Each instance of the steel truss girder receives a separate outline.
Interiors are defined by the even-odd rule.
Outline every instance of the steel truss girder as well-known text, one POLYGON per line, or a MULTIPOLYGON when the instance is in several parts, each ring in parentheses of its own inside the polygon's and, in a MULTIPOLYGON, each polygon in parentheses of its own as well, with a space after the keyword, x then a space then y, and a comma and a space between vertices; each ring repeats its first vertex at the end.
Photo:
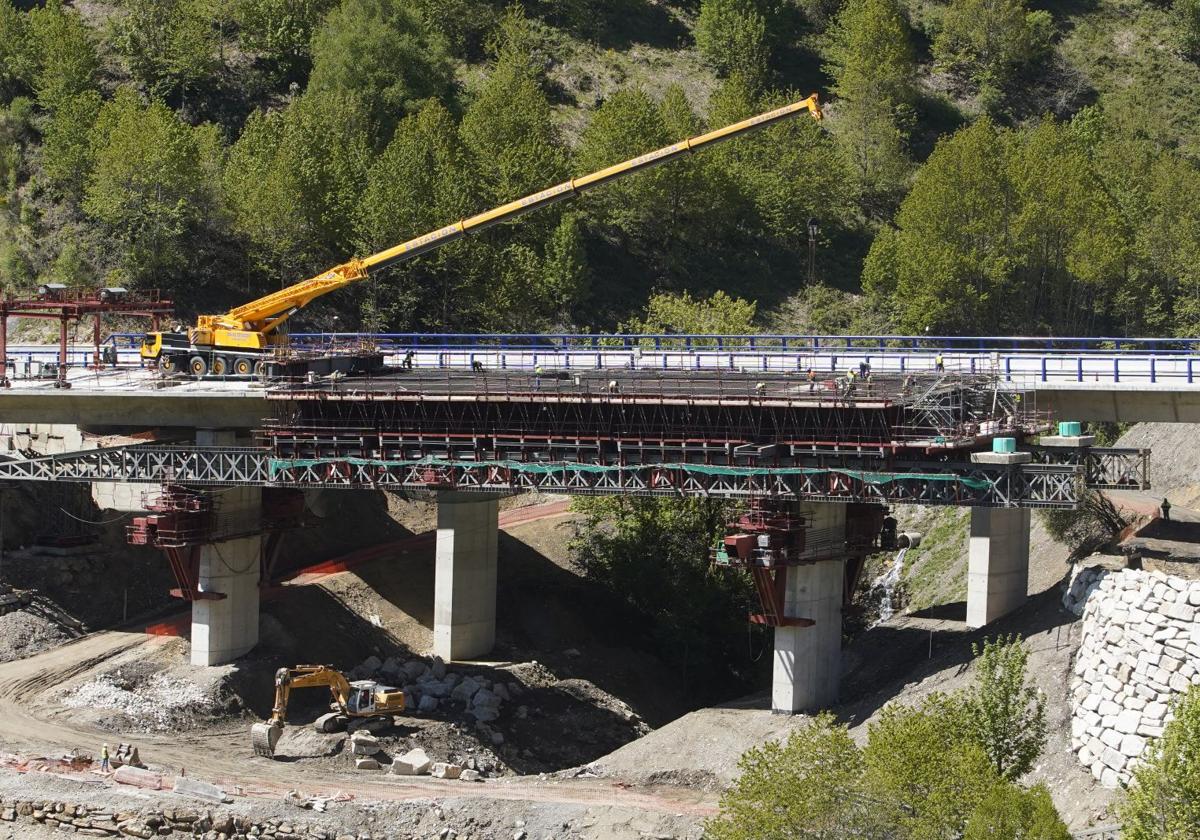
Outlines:
POLYGON ((248 485, 361 489, 434 490, 491 493, 531 490, 576 495, 622 495, 792 500, 964 506, 1069 508, 1076 506, 1086 480, 1082 466, 1069 464, 997 466, 949 462, 923 465, 920 472, 891 471, 886 482, 870 471, 700 473, 683 464, 643 465, 597 470, 594 465, 564 463, 534 471, 521 470, 514 464, 455 462, 389 463, 345 458, 302 462, 273 458, 267 450, 247 447, 169 447, 134 445, 18 460, 0 462, 0 480, 168 483, 202 486, 248 485))
POLYGON ((1083 468, 1087 487, 1094 489, 1150 490, 1149 461, 1151 450, 1135 448, 1034 446, 1030 450, 1034 456, 1034 462, 1042 464, 1067 464, 1078 465, 1083 468))

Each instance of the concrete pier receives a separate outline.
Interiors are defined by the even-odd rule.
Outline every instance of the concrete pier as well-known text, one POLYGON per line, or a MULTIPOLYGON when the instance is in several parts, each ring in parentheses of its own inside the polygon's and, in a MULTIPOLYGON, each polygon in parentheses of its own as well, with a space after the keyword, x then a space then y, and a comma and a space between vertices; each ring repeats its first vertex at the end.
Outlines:
MULTIPOLYGON (((250 651, 258 643, 259 627, 261 535, 201 546, 198 579, 198 591, 222 593, 225 597, 219 600, 197 599, 192 606, 191 660, 192 665, 210 666, 228 663, 250 651)), ((261 487, 234 487, 219 491, 218 516, 253 516, 261 507, 261 487)))
POLYGON ((447 660, 459 660, 483 656, 491 650, 495 641, 498 524, 498 498, 474 494, 447 493, 438 494, 433 648, 435 654, 447 660))
MULTIPOLYGON (((789 568, 785 596, 785 616, 811 619, 816 623, 810 627, 775 627, 772 693, 772 710, 780 714, 824 709, 837 701, 841 667, 842 612, 844 580, 844 557, 789 568)), ((801 505, 800 512, 813 523, 809 531, 810 543, 823 543, 827 546, 829 540, 845 539, 846 507, 843 503, 801 505)))
POLYGON ((982 627, 1018 608, 1027 601, 1031 513, 1030 509, 992 508, 971 508, 967 601, 967 626, 974 628, 982 627))

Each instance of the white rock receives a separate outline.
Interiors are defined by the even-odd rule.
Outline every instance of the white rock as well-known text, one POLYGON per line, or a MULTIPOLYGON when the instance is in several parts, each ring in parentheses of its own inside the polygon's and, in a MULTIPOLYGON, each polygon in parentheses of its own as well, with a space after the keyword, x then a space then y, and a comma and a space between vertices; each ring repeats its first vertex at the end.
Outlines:
POLYGON ((377 770, 381 769, 378 761, 373 758, 358 758, 355 762, 356 769, 361 770, 377 770))
POLYGON ((438 778, 457 779, 462 772, 462 767, 455 764, 444 762, 437 762, 432 765, 431 775, 438 778))
POLYGON ((1104 729, 1099 736, 1101 742, 1107 747, 1113 749, 1119 748, 1122 738, 1122 734, 1113 729, 1104 729))
POLYGON ((1128 757, 1137 757, 1141 755, 1146 745, 1145 739, 1135 734, 1127 734, 1122 740, 1120 748, 1120 752, 1128 757))
POLYGON ((458 778, 463 781, 472 782, 481 780, 481 774, 478 770, 470 769, 464 769, 460 774, 458 778))
POLYGON ((1196 608, 1184 603, 1178 602, 1170 605, 1165 611, 1165 614, 1170 617, 1186 624, 1191 622, 1195 619, 1196 613, 1196 608))
POLYGON ((1134 733, 1141 719, 1141 713, 1136 710, 1125 710, 1118 715, 1115 724, 1115 729, 1122 734, 1130 734, 1134 733))
POLYGON ((407 752, 393 761, 391 771, 398 775, 421 775, 429 771, 431 764, 429 757, 423 749, 418 747, 407 752))

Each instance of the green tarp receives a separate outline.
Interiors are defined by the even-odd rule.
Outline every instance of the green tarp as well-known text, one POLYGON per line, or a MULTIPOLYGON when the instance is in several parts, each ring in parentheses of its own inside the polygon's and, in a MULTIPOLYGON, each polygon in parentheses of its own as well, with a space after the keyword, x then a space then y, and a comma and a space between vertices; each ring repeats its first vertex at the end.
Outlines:
POLYGON ((494 467, 527 474, 546 474, 564 472, 573 472, 594 474, 616 472, 638 472, 653 469, 678 470, 689 473, 714 476, 807 476, 840 475, 866 484, 883 485, 904 480, 917 480, 959 483, 973 490, 985 490, 991 487, 990 481, 962 476, 951 473, 871 472, 845 469, 790 467, 744 467, 673 463, 650 465, 603 465, 568 462, 539 463, 504 460, 470 461, 447 461, 434 459, 402 460, 369 459, 349 457, 334 459, 269 459, 269 469, 272 479, 285 470, 346 464, 371 467, 494 467))

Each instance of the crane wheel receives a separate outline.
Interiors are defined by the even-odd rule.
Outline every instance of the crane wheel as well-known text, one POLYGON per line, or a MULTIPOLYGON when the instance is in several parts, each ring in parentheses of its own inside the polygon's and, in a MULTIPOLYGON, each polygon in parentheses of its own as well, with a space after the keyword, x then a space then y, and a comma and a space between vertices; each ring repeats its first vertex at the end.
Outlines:
POLYGON ((243 376, 250 375, 254 369, 254 365, 251 359, 244 357, 237 357, 233 364, 233 370, 236 375, 243 376))
POLYGON ((179 368, 174 357, 166 355, 161 355, 158 364, 159 370, 165 373, 174 373, 179 368))
POLYGON ((314 729, 319 732, 324 733, 331 733, 341 731, 346 728, 349 722, 349 718, 339 712, 331 712, 320 716, 314 722, 314 729))
POLYGON ((212 359, 211 373, 215 376, 225 376, 229 371, 229 365, 226 359, 221 356, 217 356, 212 359))
POLYGON ((253 368, 254 376, 261 377, 266 373, 266 362, 263 360, 258 360, 254 362, 253 368))
POLYGON ((209 367, 207 362, 202 356, 192 356, 189 361, 189 371, 192 376, 199 378, 205 377, 208 373, 209 367))
POLYGON ((251 742, 255 754, 266 757, 273 758, 276 745, 283 731, 283 725, 277 722, 265 723, 252 724, 251 731, 251 742))

